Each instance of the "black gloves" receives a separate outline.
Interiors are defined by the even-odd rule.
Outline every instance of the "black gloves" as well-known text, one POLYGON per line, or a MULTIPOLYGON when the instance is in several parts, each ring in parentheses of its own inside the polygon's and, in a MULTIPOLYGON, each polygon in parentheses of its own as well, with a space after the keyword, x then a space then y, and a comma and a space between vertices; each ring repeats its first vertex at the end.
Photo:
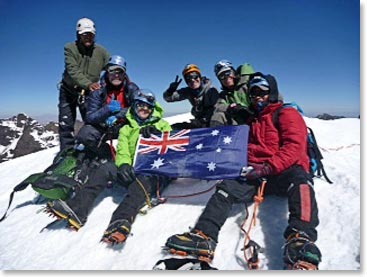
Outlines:
POLYGON ((141 133, 144 138, 148 138, 152 135, 150 134, 156 134, 161 133, 161 131, 157 129, 154 125, 150 125, 148 126, 142 127, 140 131, 140 135, 141 133))
POLYGON ((119 179, 125 184, 123 185, 128 185, 132 183, 136 178, 135 174, 134 169, 131 165, 127 164, 122 164, 118 169, 118 170, 117 174, 119 179))
POLYGON ((229 105, 226 111, 226 112, 230 117, 235 118, 233 117, 242 118, 243 120, 247 120, 253 114, 248 108, 236 103, 233 103, 229 105))
POLYGON ((171 83, 168 89, 167 88, 167 92, 172 94, 173 92, 177 90, 178 87, 182 80, 180 77, 180 80, 178 75, 176 75, 175 81, 171 83))

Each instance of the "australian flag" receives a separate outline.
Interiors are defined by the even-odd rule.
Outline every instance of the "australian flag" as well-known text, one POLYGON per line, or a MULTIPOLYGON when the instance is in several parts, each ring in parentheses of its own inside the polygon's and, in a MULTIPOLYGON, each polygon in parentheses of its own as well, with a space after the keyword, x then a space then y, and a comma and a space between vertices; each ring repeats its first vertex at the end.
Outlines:
POLYGON ((189 178, 210 180, 227 179, 234 179, 238 178, 243 167, 247 167, 247 151, 249 126, 245 125, 237 126, 223 126, 212 128, 188 129, 165 132, 158 135, 152 134, 150 138, 144 138, 140 136, 137 146, 134 162, 134 168, 136 173, 151 174, 156 174, 176 178, 189 178))

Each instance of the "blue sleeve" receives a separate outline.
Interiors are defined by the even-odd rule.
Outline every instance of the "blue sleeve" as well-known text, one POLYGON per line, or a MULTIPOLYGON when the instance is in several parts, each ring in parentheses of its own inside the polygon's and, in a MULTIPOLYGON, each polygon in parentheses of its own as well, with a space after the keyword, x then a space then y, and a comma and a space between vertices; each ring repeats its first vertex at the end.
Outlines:
POLYGON ((90 93, 87 99, 87 108, 86 119, 86 123, 91 124, 96 124, 103 123, 111 114, 111 113, 107 104, 106 106, 105 100, 103 96, 103 94, 101 90, 97 90, 90 93))

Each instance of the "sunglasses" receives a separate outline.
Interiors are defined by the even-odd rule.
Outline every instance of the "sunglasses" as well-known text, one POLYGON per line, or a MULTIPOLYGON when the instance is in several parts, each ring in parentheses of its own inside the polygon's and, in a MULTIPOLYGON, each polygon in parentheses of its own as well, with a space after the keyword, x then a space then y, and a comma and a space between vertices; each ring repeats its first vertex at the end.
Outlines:
POLYGON ((112 77, 116 77, 123 78, 125 76, 125 72, 123 70, 119 69, 115 69, 113 70, 107 70, 107 71, 111 78, 112 77))
POLYGON ((91 38, 96 36, 94 34, 90 32, 87 32, 79 35, 84 38, 91 37, 91 38))
POLYGON ((251 99, 255 99, 255 98, 259 97, 263 98, 264 96, 269 95, 269 91, 265 91, 260 89, 252 89, 254 90, 250 90, 249 94, 249 98, 251 99))
POLYGON ((234 76, 233 72, 230 70, 231 71, 226 71, 222 73, 218 76, 218 79, 222 81, 228 78, 229 77, 234 76))
POLYGON ((196 80, 200 78, 200 75, 198 74, 190 74, 185 76, 185 80, 188 82, 192 80, 196 80))
POLYGON ((153 110, 153 107, 146 103, 142 102, 138 102, 136 105, 137 108, 144 109, 153 110))
POLYGON ((109 74, 120 74, 124 73, 124 71, 120 69, 116 68, 118 69, 108 70, 110 69, 107 70, 109 74))

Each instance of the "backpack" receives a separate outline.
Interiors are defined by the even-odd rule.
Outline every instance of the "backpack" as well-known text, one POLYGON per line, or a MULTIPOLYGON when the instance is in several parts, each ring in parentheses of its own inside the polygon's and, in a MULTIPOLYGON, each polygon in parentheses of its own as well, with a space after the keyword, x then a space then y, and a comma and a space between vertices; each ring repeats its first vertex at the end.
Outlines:
MULTIPOLYGON (((321 152, 318 146, 313 130, 309 127, 307 127, 308 134, 307 135, 307 145, 308 153, 310 164, 309 170, 312 177, 316 177, 320 178, 324 176, 327 182, 331 184, 333 183, 328 177, 324 169, 322 161, 323 157, 321 152)), ((276 128, 279 129, 279 115, 282 109, 291 107, 296 109, 303 117, 304 113, 303 110, 294 102, 289 103, 285 103, 273 113, 273 123, 276 128)))
POLYGON ((53 200, 59 199, 64 200, 68 199, 72 194, 76 187, 85 184, 87 177, 87 169, 82 161, 77 150, 73 148, 68 148, 58 153, 51 165, 42 172, 33 174, 14 187, 13 191, 10 196, 8 207, 4 215, 0 220, 0 222, 4 220, 12 202, 15 192, 24 190, 29 184, 38 193, 45 198, 53 200))

